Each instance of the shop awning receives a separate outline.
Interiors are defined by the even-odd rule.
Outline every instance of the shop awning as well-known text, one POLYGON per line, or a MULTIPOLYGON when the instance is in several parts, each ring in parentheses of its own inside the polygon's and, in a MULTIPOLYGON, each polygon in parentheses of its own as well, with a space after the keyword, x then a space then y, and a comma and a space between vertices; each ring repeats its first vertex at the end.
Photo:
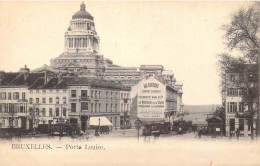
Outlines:
POLYGON ((103 126, 114 126, 112 124, 106 117, 102 116, 100 117, 90 117, 90 125, 93 126, 100 126, 98 125, 103 126))

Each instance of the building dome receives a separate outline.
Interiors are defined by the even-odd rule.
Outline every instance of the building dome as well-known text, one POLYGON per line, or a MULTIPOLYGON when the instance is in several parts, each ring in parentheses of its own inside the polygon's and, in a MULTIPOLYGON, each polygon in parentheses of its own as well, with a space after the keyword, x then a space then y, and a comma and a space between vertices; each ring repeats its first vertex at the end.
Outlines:
POLYGON ((85 7, 86 7, 84 3, 83 2, 80 6, 80 10, 73 15, 72 18, 73 19, 88 19, 93 20, 93 16, 91 16, 91 14, 86 11, 85 7))

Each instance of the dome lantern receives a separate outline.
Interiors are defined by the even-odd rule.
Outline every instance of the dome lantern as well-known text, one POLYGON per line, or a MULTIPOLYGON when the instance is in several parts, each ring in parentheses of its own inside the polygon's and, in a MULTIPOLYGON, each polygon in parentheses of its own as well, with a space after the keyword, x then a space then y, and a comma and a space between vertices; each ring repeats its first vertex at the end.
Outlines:
POLYGON ((72 18, 73 19, 88 19, 93 20, 94 19, 92 15, 86 11, 86 6, 83 2, 80 6, 80 10, 73 15, 72 18))

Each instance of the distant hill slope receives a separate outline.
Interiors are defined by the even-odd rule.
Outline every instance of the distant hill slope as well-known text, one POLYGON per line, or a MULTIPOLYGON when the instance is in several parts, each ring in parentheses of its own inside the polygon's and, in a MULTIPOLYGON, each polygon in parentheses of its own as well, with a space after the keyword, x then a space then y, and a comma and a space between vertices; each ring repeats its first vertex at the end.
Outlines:
POLYGON ((208 114, 212 114, 215 110, 218 105, 184 105, 184 111, 190 114, 186 114, 183 118, 183 120, 188 121, 192 121, 193 124, 202 125, 207 125, 206 119, 208 114))
POLYGON ((204 112, 207 113, 205 112, 211 113, 211 112, 213 113, 218 105, 184 105, 184 111, 190 113, 204 112))

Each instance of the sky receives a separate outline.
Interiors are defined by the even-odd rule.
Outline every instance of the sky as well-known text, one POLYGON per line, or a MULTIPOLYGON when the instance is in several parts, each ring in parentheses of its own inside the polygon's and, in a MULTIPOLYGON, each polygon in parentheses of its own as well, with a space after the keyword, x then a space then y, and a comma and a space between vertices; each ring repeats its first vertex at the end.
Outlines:
MULTIPOLYGON (((86 1, 86 9, 94 18, 97 33, 100 37, 100 52, 104 57, 112 60, 114 64, 130 67, 138 67, 143 64, 150 65, 163 65, 165 70, 172 70, 177 81, 183 82, 183 105, 221 104, 221 98, 217 65, 217 54, 229 51, 224 44, 224 32, 221 28, 223 24, 228 24, 231 19, 231 14, 240 8, 248 6, 251 2, 151 2, 145 1, 141 2, 103 1, 86 1)), ((73 14, 79 10, 81 2, 57 2, 0 2, 1 9, 0 12, 0 39, 2 40, 0 46, 0 70, 16 72, 26 64, 31 70, 40 67, 45 64, 50 65, 50 59, 57 57, 64 51, 64 34, 68 27, 73 14)))

